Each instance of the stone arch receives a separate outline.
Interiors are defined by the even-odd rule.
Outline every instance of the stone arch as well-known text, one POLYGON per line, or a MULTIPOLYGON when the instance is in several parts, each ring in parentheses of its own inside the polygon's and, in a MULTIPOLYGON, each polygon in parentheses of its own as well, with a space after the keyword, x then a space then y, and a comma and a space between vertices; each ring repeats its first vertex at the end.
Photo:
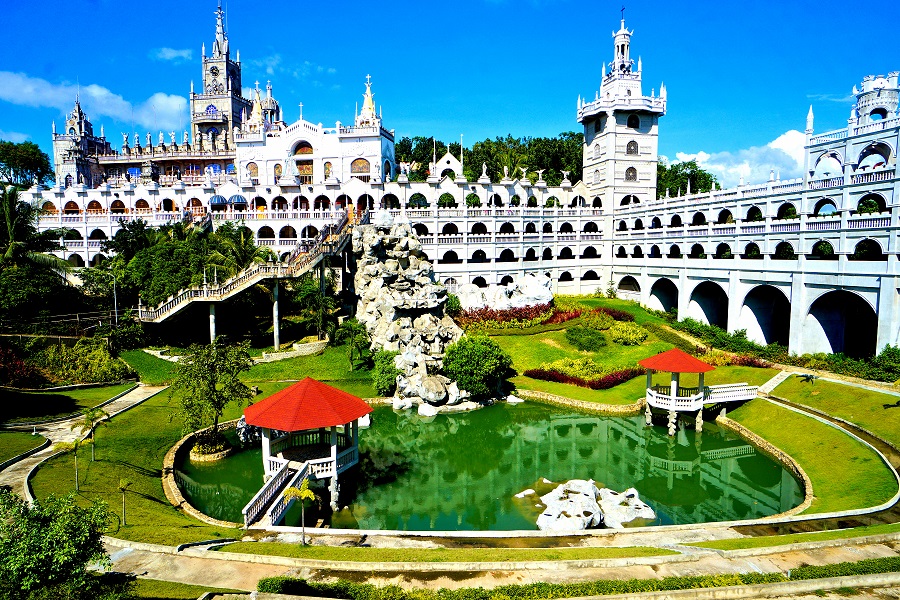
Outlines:
POLYGON ((746 215, 745 222, 760 222, 764 220, 764 216, 760 207, 754 205, 749 208, 746 215))
POLYGON ((395 195, 391 193, 384 195, 381 199, 380 204, 381 208, 385 209, 389 209, 396 210, 401 208, 399 198, 395 195))
POLYGON ((104 254, 100 253, 93 256, 88 264, 92 267, 95 267, 101 264, 107 260, 107 258, 104 254))
POLYGON ((458 263, 462 262, 457 253, 452 250, 447 250, 444 254, 442 258, 437 262, 441 263, 458 263))
POLYGON ((574 258, 573 250, 567 246, 561 249, 558 258, 561 260, 570 260, 574 258))
POLYGON ((719 212, 716 223, 719 224, 729 224, 734 222, 733 216, 730 210, 724 209, 719 212))
POLYGON ((634 204, 640 204, 639 198, 635 195, 625 195, 620 202, 620 206, 626 206, 634 204))
POLYGON ((706 217, 702 212, 698 211, 692 217, 691 226, 699 226, 706 225, 707 221, 706 217))
MULTIPOLYGON (((113 214, 123 214, 127 213, 127 208, 124 202, 120 199, 116 199, 111 203, 110 208, 110 212, 113 214)), ((199 200, 196 201, 199 203, 199 200)))
POLYGON ((750 242, 745 247, 744 253, 742 256, 743 259, 762 259, 763 256, 757 243, 750 242))
POLYGON ((598 274, 593 270, 588 270, 582 275, 581 279, 584 281, 595 281, 599 280, 598 274))
POLYGON ((832 178, 840 176, 843 172, 843 158, 837 151, 828 151, 819 156, 816 162, 812 175, 814 179, 832 178))
POLYGON ((288 203, 286 199, 282 196, 276 196, 271 203, 271 207, 273 210, 284 211, 288 210, 288 203))
POLYGON ((504 286, 508 286, 508 285, 513 283, 514 282, 514 278, 512 276, 508 275, 504 275, 501 279, 499 285, 504 286))
POLYGON ((545 234, 554 232, 553 231, 553 227, 552 223, 546 222, 542 224, 542 233, 546 233, 545 234))
POLYGON ((832 290, 821 295, 812 302, 803 324, 803 352, 843 353, 854 358, 872 357, 877 352, 877 315, 872 306, 858 294, 845 290, 832 290))
POLYGON ((470 262, 475 263, 485 263, 490 262, 484 250, 477 250, 473 252, 470 262))
POLYGON ((628 128, 635 129, 640 129, 640 117, 636 114, 632 114, 627 117, 626 125, 628 128))
POLYGON ((552 260, 553 258, 553 253, 551 248, 545 248, 542 253, 542 260, 552 260))
POLYGON ((826 240, 819 240, 813 244, 810 254, 808 258, 816 260, 837 260, 837 256, 834 252, 832 244, 826 240))
POLYGON ((99 229, 95 229, 89 234, 88 239, 91 240, 107 240, 108 238, 107 234, 103 230, 99 229))
POLYGON ((496 193, 491 196, 490 201, 490 205, 497 207, 501 207, 504 205, 502 199, 501 194, 496 193))
POLYGON ((617 286, 617 294, 622 297, 628 299, 639 300, 641 289, 637 279, 629 275, 623 277, 619 282, 617 286))
POLYGON ((647 303, 648 308, 667 312, 673 309, 677 309, 678 303, 678 289, 675 283, 667 278, 662 278, 653 283, 647 303))
POLYGON ((775 343, 787 346, 789 341, 790 321, 790 302, 782 290, 770 285, 757 285, 745 297, 741 308, 739 320, 740 326, 746 330, 748 339, 763 345, 775 343))
POLYGON ((573 233, 574 229, 571 223, 567 222, 563 222, 560 227, 558 232, 561 233, 573 233))
POLYGON ((496 262, 518 262, 512 249, 507 248, 502 251, 496 260, 496 262))
MULTIPOLYGON (((328 210, 330 207, 331 199, 324 195, 320 195, 315 198, 313 206, 313 210, 328 210)), ((337 200, 338 204, 344 207, 352 205, 352 200, 347 195, 340 195, 337 200)))
POLYGON ((596 222, 590 221, 585 224, 583 228, 583 232, 588 233, 595 233, 599 232, 599 228, 596 222))
POLYGON ((586 206, 586 202, 585 198, 579 195, 573 198, 570 203, 570 207, 577 207, 581 208, 586 206))
POLYGON ((622 220, 620 220, 617 226, 617 230, 620 231, 627 231, 628 227, 626 221, 622 220))
POLYGON ((253 199, 252 203, 255 210, 267 210, 268 206, 267 202, 262 196, 257 196, 253 199))
POLYGON ((459 229, 455 223, 445 223, 441 230, 441 235, 459 235, 459 229))
POLYGON ((661 219, 658 217, 653 217, 651 221, 651 224, 650 229, 658 229, 662 228, 661 219))
POLYGON ((727 330, 728 298, 726 292, 716 282, 704 281, 697 285, 691 293, 688 307, 687 316, 708 325, 715 325, 727 330))
POLYGON ((301 232, 301 238, 306 239, 312 239, 316 238, 319 234, 319 230, 314 226, 310 225, 303 228, 301 232))
POLYGON ((698 243, 692 245, 688 257, 694 259, 699 259, 706 258, 706 255, 703 246, 698 243))
POLYGON ((848 256, 848 260, 857 261, 886 261, 887 257, 884 253, 880 244, 876 241, 870 238, 866 238, 857 243, 852 254, 848 256))
POLYGON ((292 204, 292 208, 295 210, 302 210, 304 211, 309 210, 310 206, 309 200, 306 196, 298 195, 293 199, 292 204))
POLYGON ((583 251, 581 257, 587 259, 592 259, 599 257, 598 252, 595 247, 591 246, 587 246, 583 251))
POLYGON ((720 243, 717 247, 714 256, 715 259, 732 259, 733 255, 729 244, 725 243, 720 243))
POLYGON ((670 245, 669 251, 667 255, 668 258, 680 258, 682 255, 680 248, 677 244, 670 245))
POLYGON ((515 226, 510 222, 503 222, 500 227, 498 233, 503 234, 512 234, 516 233, 515 226))
POLYGON ((792 245, 788 241, 783 241, 776 245, 772 258, 776 260, 795 260, 797 256, 792 245))
POLYGON ((103 208, 100 202, 96 200, 91 200, 88 204, 86 208, 87 212, 96 213, 102 212, 103 208))
POLYGON ((472 226, 470 233, 473 235, 489 235, 485 224, 481 222, 475 222, 472 226))
POLYGON ((69 262, 73 267, 80 268, 85 266, 85 262, 80 254, 75 253, 71 255, 67 258, 67 262, 69 262))
POLYGON ((537 230, 536 223, 532 222, 528 222, 525 226, 525 233, 537 233, 537 230))
POLYGON ((292 239, 292 240, 297 238, 297 233, 294 227, 288 225, 281 228, 279 232, 279 238, 282 239, 292 239))
POLYGON ((660 247, 657 245, 652 245, 650 251, 648 255, 651 258, 661 258, 662 256, 660 247))
POLYGON ((373 197, 369 194, 363 194, 357 199, 356 206, 359 211, 373 210, 375 202, 373 197))
POLYGON ((856 171, 865 171, 869 169, 879 169, 887 166, 892 153, 890 147, 883 142, 872 142, 863 149, 858 157, 856 171))
MULTIPOLYGON (((146 211, 150 211, 150 206, 147 200, 143 199, 138 199, 135 203, 135 210, 146 211)), ((69 202, 66 205, 66 212, 68 212, 69 205, 75 203, 69 202)))
POLYGON ((633 228, 635 230, 643 230, 644 228, 643 222, 642 219, 636 219, 633 228))
POLYGON ((625 181, 630 182, 636 182, 638 179, 638 173, 636 167, 628 167, 625 171, 625 181))
POLYGON ((634 258, 643 258, 643 253, 642 248, 638 245, 637 245, 633 247, 632 255, 630 255, 634 258))
POLYGON ((485 277, 477 276, 479 277, 475 277, 472 281, 472 285, 473 284, 480 288, 486 288, 489 286, 484 278, 485 277))
POLYGON ((538 259, 537 252, 535 248, 529 248, 526 252, 525 256, 523 260, 526 261, 537 261, 538 259))
POLYGON ((861 197, 857 205, 856 214, 862 214, 881 213, 886 211, 886 203, 884 197, 876 193, 869 193, 861 197))
POLYGON ((445 208, 453 208, 458 206, 456 199, 451 193, 447 192, 441 194, 438 200, 438 207, 445 208))
POLYGON ((598 208, 596 209, 602 208, 602 202, 601 198, 598 196, 593 198, 592 203, 592 208, 598 208))
POLYGON ((559 279, 558 281, 563 282, 568 282, 573 281, 574 278, 573 278, 572 274, 568 271, 564 271, 564 272, 560 274, 559 279))
MULTIPOLYGON (((45 201, 41 206, 41 210, 48 214, 55 214, 58 212, 55 204, 51 201, 45 201)), ((121 200, 117 200, 113 203, 115 206, 115 202, 121 203, 121 200)), ((123 210, 124 208, 124 204, 122 204, 123 210)))
POLYGON ((294 146, 291 153, 293 155, 309 155, 314 154, 314 150, 312 145, 308 141, 304 140, 299 140, 294 146))
POLYGON ((624 246, 619 246, 616 252, 616 257, 619 258, 627 258, 627 252, 624 246))
POLYGON ((816 202, 814 209, 814 216, 826 216, 838 213, 838 210, 836 202, 830 198, 823 198, 816 202))
POLYGON ((429 205, 427 198, 423 194, 419 193, 414 193, 410 198, 407 204, 407 208, 416 209, 423 209, 428 207, 429 205))
POLYGON ((798 217, 798 213, 794 204, 790 202, 785 202, 780 205, 776 214, 776 219, 782 220, 785 219, 794 219, 798 217))
POLYGON ((260 228, 257 232, 257 239, 275 239, 275 235, 274 230, 269 226, 267 225, 260 228))
POLYGON ((429 235, 429 230, 427 226, 423 223, 416 223, 412 226, 414 231, 417 236, 424 236, 429 235))
POLYGON ((671 217, 669 228, 678 228, 683 226, 682 218, 678 215, 676 214, 671 217))

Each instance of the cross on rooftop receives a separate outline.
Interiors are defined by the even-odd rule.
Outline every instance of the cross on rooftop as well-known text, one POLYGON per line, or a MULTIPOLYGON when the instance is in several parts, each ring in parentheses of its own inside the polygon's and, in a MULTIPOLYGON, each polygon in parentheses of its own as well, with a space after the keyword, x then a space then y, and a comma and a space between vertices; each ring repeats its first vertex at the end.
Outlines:
POLYGON ((368 75, 366 76, 367 82, 368 85, 371 81, 371 75, 366 74, 368 75))

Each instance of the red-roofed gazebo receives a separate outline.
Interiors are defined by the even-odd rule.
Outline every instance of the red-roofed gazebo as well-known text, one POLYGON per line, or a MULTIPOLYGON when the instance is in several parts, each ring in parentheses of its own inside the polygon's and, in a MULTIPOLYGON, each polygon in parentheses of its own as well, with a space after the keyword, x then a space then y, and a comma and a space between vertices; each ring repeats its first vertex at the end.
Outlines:
MULTIPOLYGON (((337 506, 337 476, 358 462, 358 419, 372 412, 371 407, 358 397, 308 377, 245 409, 244 417, 247 424, 262 428, 262 455, 266 483, 258 495, 260 501, 265 499, 267 488, 280 488, 286 482, 308 477, 319 479, 331 478, 332 506, 337 506)), ((248 512, 257 513, 256 497, 245 510, 245 520, 248 512)), ((261 510, 266 502, 257 502, 261 510)))
POLYGON ((651 424, 651 407, 669 411, 668 429, 669 435, 675 435, 677 412, 696 412, 695 427, 699 432, 703 424, 703 404, 716 404, 728 402, 749 400, 757 395, 757 388, 744 383, 709 386, 704 385, 704 374, 715 369, 715 367, 692 356, 677 348, 672 349, 642 360, 637 363, 647 369, 646 398, 646 416, 647 424, 651 424), (680 377, 681 373, 698 373, 698 384, 696 388, 680 387, 680 377), (653 374, 656 371, 672 373, 670 386, 653 386, 653 374))

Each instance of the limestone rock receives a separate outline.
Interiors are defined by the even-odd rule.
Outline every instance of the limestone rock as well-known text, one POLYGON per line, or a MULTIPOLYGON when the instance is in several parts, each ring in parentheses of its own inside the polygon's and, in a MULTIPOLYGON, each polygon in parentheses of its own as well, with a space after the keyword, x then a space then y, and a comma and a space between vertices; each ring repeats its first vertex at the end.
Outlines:
POLYGON ((550 287, 551 283, 550 279, 537 276, 532 273, 517 277, 512 283, 505 286, 490 286, 486 288, 480 288, 472 284, 465 284, 459 287, 457 294, 462 308, 467 310, 487 307, 498 310, 546 304, 552 301, 553 297, 550 287))
POLYGON ((435 417, 438 413, 438 408, 430 404, 423 403, 418 406, 417 411, 418 415, 424 417, 435 417))
POLYGON ((634 488, 630 488, 621 493, 605 488, 598 489, 593 480, 570 480, 541 497, 541 501, 546 508, 538 518, 537 523, 539 529, 549 531, 577 531, 601 525, 611 528, 622 529, 624 524, 639 519, 655 519, 656 515, 650 507, 639 499, 638 493, 634 488))

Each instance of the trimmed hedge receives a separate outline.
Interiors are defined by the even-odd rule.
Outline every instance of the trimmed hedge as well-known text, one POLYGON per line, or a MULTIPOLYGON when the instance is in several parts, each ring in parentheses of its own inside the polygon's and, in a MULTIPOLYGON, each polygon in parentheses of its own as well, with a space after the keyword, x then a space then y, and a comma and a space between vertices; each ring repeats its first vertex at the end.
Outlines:
POLYGON ((618 322, 609 329, 607 333, 612 341, 619 344, 627 346, 636 346, 641 344, 648 336, 648 332, 638 324, 630 322, 618 322))
POLYGON ((376 392, 382 396, 392 396, 396 388, 396 377, 400 374, 400 370, 395 366, 394 358, 400 353, 383 350, 379 350, 374 356, 374 365, 372 371, 372 382, 376 392))
POLYGON ((331 583, 309 582, 303 579, 286 577, 274 577, 261 579, 256 586, 259 592, 336 598, 344 600, 495 600, 499 598, 506 600, 545 600, 586 596, 639 593, 786 582, 786 578, 781 573, 743 573, 733 574, 690 576, 672 576, 659 579, 602 580, 588 582, 555 584, 543 583, 502 585, 492 589, 476 588, 446 589, 404 589, 394 585, 379 587, 374 585, 341 580, 331 583))
POLYGON ((855 562, 845 562, 818 566, 814 565, 804 566, 790 570, 790 580, 804 580, 846 576, 876 574, 900 571, 900 556, 885 557, 868 559, 855 562))
POLYGON ((581 351, 596 351, 607 345, 606 338, 602 332, 594 329, 578 326, 567 328, 565 335, 567 341, 581 351))
POLYGON ((614 320, 622 322, 631 322, 635 320, 635 316, 630 313, 617 309, 606 307, 597 307, 591 312, 604 313, 613 318, 614 320))
POLYGON ((524 375, 532 378, 547 381, 570 384, 597 390, 609 389, 622 383, 626 382, 639 375, 646 373, 644 369, 633 367, 613 372, 596 379, 585 379, 580 377, 570 376, 555 370, 542 368, 525 370, 524 375))
POLYGON ((483 322, 502 323, 512 321, 532 321, 539 318, 549 318, 552 310, 552 303, 533 306, 498 310, 487 307, 477 309, 463 310, 457 317, 458 322, 464 329, 483 322))
POLYGON ((676 333, 660 325, 650 322, 643 324, 644 328, 651 333, 661 341, 668 343, 690 354, 695 355, 703 354, 706 349, 697 346, 676 333))

